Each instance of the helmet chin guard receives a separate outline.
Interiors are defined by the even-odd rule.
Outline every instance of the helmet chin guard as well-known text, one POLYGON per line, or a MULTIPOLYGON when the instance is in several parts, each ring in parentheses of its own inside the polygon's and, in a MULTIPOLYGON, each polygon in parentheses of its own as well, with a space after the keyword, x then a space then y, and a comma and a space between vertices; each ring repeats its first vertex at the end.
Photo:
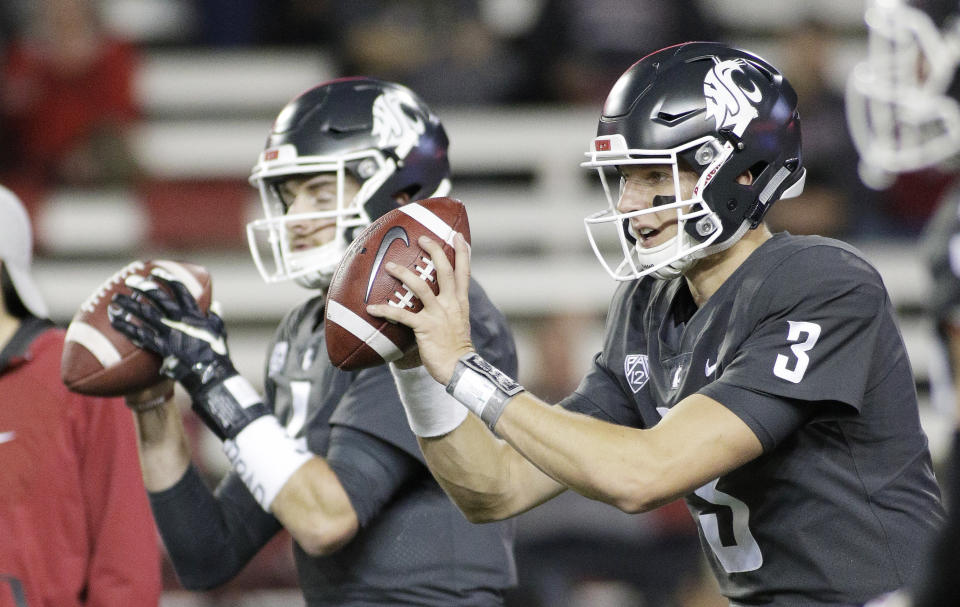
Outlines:
POLYGON ((800 195, 806 175, 801 161, 800 128, 796 94, 776 68, 750 53, 718 43, 692 42, 663 49, 645 57, 628 69, 610 91, 584 166, 598 171, 608 207, 584 219, 590 244, 605 270, 616 280, 627 281, 650 275, 660 279, 673 279, 690 269, 699 259, 727 249, 758 224, 776 200, 800 195), (622 189, 615 198, 604 168, 651 164, 671 168, 673 181, 673 201, 668 204, 651 203, 644 209, 621 212, 617 205, 622 189), (660 212, 675 210, 677 235, 665 242, 647 248, 630 228, 631 217, 660 212), (681 189, 681 171, 693 171, 697 179, 690 192, 681 189), (613 233, 616 246, 603 249, 610 239, 597 234, 605 229, 613 233))

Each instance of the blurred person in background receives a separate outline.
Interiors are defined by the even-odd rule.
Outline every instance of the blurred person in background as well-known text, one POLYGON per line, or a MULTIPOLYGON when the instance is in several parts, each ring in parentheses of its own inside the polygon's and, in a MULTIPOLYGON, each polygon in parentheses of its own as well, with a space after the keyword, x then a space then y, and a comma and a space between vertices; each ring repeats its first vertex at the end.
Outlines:
MULTIPOLYGON (((175 298, 144 282, 133 298, 117 297, 111 312, 113 325, 138 345, 164 357, 164 373, 180 382, 192 398, 193 409, 220 440, 233 467, 214 492, 207 488, 191 458, 179 410, 171 399, 169 381, 127 399, 137 418, 143 474, 159 529, 180 581, 189 590, 211 589, 231 580, 282 527, 291 534, 301 590, 308 605, 502 605, 503 591, 517 582, 512 552, 513 522, 480 527, 467 522, 431 476, 406 421, 390 374, 385 366, 349 372, 334 368, 327 355, 323 323, 330 280, 355 232, 388 211, 417 200, 449 193, 448 137, 438 117, 407 87, 373 78, 344 78, 320 85, 295 98, 279 113, 249 180, 259 188, 265 216, 247 227, 253 259, 267 283, 290 279, 311 290, 311 297, 284 317, 267 352, 263 399, 235 370, 226 347, 226 331, 219 315, 201 313, 181 282, 168 282, 175 298)), ((470 290, 475 344, 513 373, 517 367, 515 345, 505 319, 475 282, 470 290)))
POLYGON ((65 333, 52 324, 40 292, 31 275, 32 242, 29 218, 14 193, 0 186, 0 412, 0 605, 18 607, 157 606, 160 595, 160 550, 138 465, 134 424, 121 399, 90 398, 69 392, 60 379, 60 363, 65 333))
POLYGON ((29 18, 23 30, 9 41, 0 60, 0 119, 6 139, 0 173, 7 184, 31 208, 54 187, 95 187, 130 184, 139 171, 129 144, 130 128, 140 115, 134 95, 133 83, 139 52, 134 45, 110 33, 103 25, 97 0, 38 0, 30 6, 29 18))
POLYGON ((669 45, 694 40, 713 39, 723 38, 717 23, 712 23, 698 0, 545 0, 541 5, 536 22, 526 37, 524 50, 530 55, 532 67, 529 71, 528 82, 533 100, 582 104, 593 104, 603 98, 623 71, 640 57, 669 45))
POLYGON ((867 20, 871 32, 870 61, 859 63, 848 80, 846 103, 850 131, 860 156, 860 178, 869 187, 882 192, 881 206, 886 236, 918 238, 938 205, 938 201, 956 177, 956 162, 951 159, 957 119, 953 108, 945 103, 945 91, 952 97, 958 93, 950 39, 942 36, 938 26, 946 33, 953 30, 957 4, 956 0, 890 0, 889 6, 882 6, 872 0, 867 0, 867 20), (904 24, 892 23, 891 15, 908 19, 904 24), (898 32, 905 35, 901 41, 879 38, 896 36, 898 32))
POLYGON ((860 154, 862 179, 875 188, 889 187, 901 177, 929 171, 953 178, 941 196, 930 190, 914 190, 904 201, 906 211, 913 204, 917 218, 925 218, 931 208, 938 208, 924 227, 922 252, 931 278, 929 312, 940 347, 931 364, 931 397, 933 405, 952 422, 953 432, 946 461, 945 496, 949 517, 927 563, 921 581, 901 591, 873 602, 870 606, 901 607, 937 607, 956 604, 960 593, 960 561, 955 557, 960 546, 960 182, 957 178, 960 159, 960 96, 957 88, 960 5, 955 0, 869 1, 864 15, 868 31, 868 54, 852 69, 848 84, 847 101, 850 124, 860 154))
POLYGON ((335 3, 330 8, 331 19, 341 34, 336 39, 334 51, 346 72, 368 74, 385 79, 405 82, 431 104, 448 106, 459 105, 481 105, 510 102, 516 98, 518 90, 527 84, 527 60, 516 46, 518 34, 501 31, 485 13, 483 0, 412 0, 400 3, 383 0, 355 0, 349 3, 335 3))
POLYGON ((646 512, 683 496, 699 530, 703 553, 730 605, 852 606, 917 579, 926 545, 944 520, 926 436, 920 423, 916 387, 894 309, 878 271, 852 246, 826 237, 771 233, 763 220, 771 204, 800 195, 805 179, 798 98, 782 72, 754 54, 719 43, 691 42, 653 52, 631 66, 611 88, 584 166, 598 171, 608 206, 585 219, 594 251, 610 276, 621 283, 610 303, 602 349, 575 392, 551 407, 473 351, 466 294, 470 258, 463 238, 456 239, 456 270, 430 238, 419 239, 436 266, 440 291, 437 296, 406 268, 387 264, 386 271, 406 284, 424 304, 418 313, 383 305, 368 305, 369 313, 413 327, 424 367, 415 353, 393 365, 400 397, 414 426, 440 415, 460 411, 462 421, 443 435, 417 434, 433 474, 471 521, 503 521, 571 489, 630 513, 646 512), (614 247, 600 247, 603 228, 614 247))
POLYGON ((832 24, 810 17, 784 31, 778 38, 784 74, 788 77, 803 105, 803 144, 808 176, 802 196, 790 203, 774 206, 767 218, 773 229, 789 231, 796 234, 816 234, 834 237, 867 237, 885 233, 890 227, 883 215, 878 193, 864 186, 857 175, 857 154, 846 126, 842 89, 831 80, 839 41, 838 33, 832 24))

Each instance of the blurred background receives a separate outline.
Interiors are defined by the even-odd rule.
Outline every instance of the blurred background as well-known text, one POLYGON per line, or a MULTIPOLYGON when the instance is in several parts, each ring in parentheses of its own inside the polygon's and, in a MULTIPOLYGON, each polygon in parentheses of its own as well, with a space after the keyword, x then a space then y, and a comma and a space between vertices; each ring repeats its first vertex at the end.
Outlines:
MULTIPOLYGON (((595 174, 578 166, 591 140, 606 92, 619 75, 645 53, 679 41, 713 39, 745 47, 780 67, 799 93, 808 181, 803 197, 776 204, 769 218, 773 228, 839 237, 858 245, 879 268, 901 315, 902 329, 915 370, 924 423, 939 458, 949 432, 930 392, 930 377, 939 372, 923 307, 929 283, 916 246, 918 234, 948 177, 932 171, 904 176, 886 193, 871 192, 859 184, 841 96, 847 73, 865 51, 861 1, 809 0, 404 0, 4 0, 0 8, 0 180, 27 204, 36 230, 36 272, 57 322, 66 325, 82 301, 106 278, 134 258, 171 258, 203 264, 211 270, 237 366, 256 385, 260 385, 267 341, 283 313, 309 295, 294 284, 264 285, 249 258, 244 225, 261 213, 256 191, 245 182, 278 110, 297 93, 336 76, 361 74, 399 81, 415 89, 440 116, 450 136, 455 195, 468 205, 474 249, 474 273, 511 320, 520 347, 520 382, 550 401, 572 392, 599 347, 604 313, 615 285, 597 264, 584 234, 581 218, 606 204, 595 174)), ((569 494, 521 517, 517 547, 521 585, 510 599, 511 606, 723 606, 703 566, 693 525, 682 503, 635 517, 569 494)), ((301 605, 287 537, 280 536, 234 581, 213 593, 185 593, 167 567, 163 606, 301 605)), ((226 468, 216 440, 187 413, 204 470, 214 482, 226 468)))

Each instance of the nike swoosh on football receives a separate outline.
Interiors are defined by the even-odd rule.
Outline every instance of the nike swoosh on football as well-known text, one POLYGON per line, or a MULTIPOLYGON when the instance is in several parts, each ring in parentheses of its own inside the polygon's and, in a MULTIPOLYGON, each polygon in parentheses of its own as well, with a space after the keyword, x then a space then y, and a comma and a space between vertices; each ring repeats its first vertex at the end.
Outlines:
POLYGON ((387 250, 394 240, 402 240, 405 245, 409 247, 409 241, 408 236, 404 228, 400 226, 394 226, 387 231, 383 238, 376 254, 372 268, 369 276, 368 285, 364 300, 365 304, 367 302, 376 276, 382 263, 387 250))
POLYGON ((705 375, 708 376, 712 375, 716 370, 718 365, 718 361, 711 365, 708 358, 705 364, 705 375))
POLYGON ((0 444, 8 442, 13 440, 16 435, 16 431, 6 431, 4 432, 0 432, 0 444))

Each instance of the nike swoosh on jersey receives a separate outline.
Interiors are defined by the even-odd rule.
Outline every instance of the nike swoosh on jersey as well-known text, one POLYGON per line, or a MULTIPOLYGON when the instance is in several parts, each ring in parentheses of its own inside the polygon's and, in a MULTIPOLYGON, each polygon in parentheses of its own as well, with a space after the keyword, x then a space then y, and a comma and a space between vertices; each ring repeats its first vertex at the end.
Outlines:
POLYGON ((0 444, 12 441, 16 435, 16 431, 7 431, 3 432, 0 432, 0 444))
POLYGON ((718 365, 718 361, 711 365, 709 359, 707 359, 705 365, 705 375, 709 377, 709 376, 713 375, 716 370, 718 365))
POLYGON ((402 240, 405 245, 409 247, 409 239, 404 228, 400 226, 394 226, 388 230, 381 242, 375 257, 368 281, 368 285, 364 300, 365 304, 367 302, 376 276, 382 263, 387 250, 392 243, 396 240, 402 240))

